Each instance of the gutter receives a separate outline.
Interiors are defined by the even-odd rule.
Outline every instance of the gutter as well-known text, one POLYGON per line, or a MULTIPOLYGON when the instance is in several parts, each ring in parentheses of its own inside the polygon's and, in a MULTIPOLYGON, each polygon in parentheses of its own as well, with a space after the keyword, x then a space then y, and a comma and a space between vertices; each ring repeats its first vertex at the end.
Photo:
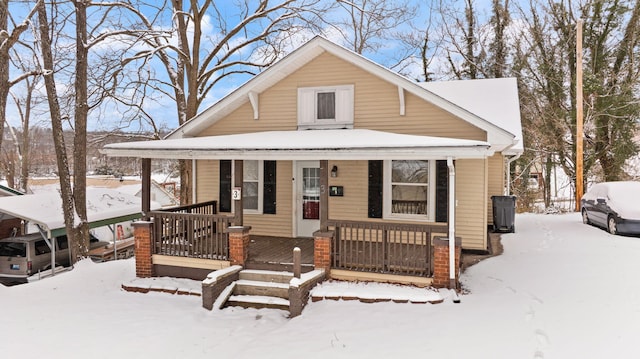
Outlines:
POLYGON ((510 195, 511 193, 511 189, 510 185, 511 179, 511 175, 510 170, 511 164, 521 157, 522 153, 515 155, 510 158, 506 158, 505 169, 507 177, 506 185, 505 190, 505 195, 510 195))

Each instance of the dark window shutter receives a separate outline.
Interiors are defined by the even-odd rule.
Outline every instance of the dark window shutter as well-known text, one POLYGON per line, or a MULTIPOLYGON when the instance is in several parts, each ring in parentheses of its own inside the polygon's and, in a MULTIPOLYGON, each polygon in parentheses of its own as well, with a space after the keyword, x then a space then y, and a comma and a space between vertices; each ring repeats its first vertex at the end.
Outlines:
POLYGON ((264 161, 263 196, 263 214, 276 214, 276 161, 264 161))
POLYGON ((448 168, 446 160, 437 160, 436 163, 436 175, 435 173, 436 180, 436 184, 435 192, 436 190, 435 201, 436 199, 435 208, 436 208, 435 219, 436 222, 447 222, 448 216, 448 168))
POLYGON ((231 212, 231 207, 232 173, 232 164, 231 160, 219 160, 220 176, 219 199, 219 208, 220 212, 231 212))
POLYGON ((382 218, 383 198, 383 161, 379 160, 370 160, 368 167, 368 218, 382 218))

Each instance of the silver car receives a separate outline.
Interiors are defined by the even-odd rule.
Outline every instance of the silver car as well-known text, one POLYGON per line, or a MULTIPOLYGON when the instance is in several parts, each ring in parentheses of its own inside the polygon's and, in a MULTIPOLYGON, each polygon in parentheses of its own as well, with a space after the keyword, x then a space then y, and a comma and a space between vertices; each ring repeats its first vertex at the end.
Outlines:
POLYGON ((619 182, 604 182, 593 185, 588 192, 584 194, 581 200, 581 210, 583 223, 588 224, 592 224, 606 229, 612 234, 640 234, 640 182, 630 181, 621 181, 619 182))
MULTIPOLYGON (((28 277, 41 271, 51 269, 51 250, 45 241, 39 233, 29 234, 29 235, 0 239, 0 283, 9 284, 26 282, 28 277)), ((70 259, 67 236, 63 235, 55 238, 56 243, 55 262, 55 266, 69 266, 70 259)), ((91 235, 90 244, 90 248, 95 248, 108 244, 105 242, 101 242, 95 237, 91 235)))

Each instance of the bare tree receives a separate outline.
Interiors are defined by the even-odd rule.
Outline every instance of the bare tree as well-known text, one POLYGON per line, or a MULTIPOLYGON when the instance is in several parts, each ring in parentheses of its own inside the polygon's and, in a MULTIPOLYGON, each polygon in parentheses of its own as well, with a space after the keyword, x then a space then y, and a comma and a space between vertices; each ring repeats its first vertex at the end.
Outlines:
POLYGON ((366 52, 374 53, 381 49, 387 40, 397 40, 400 36, 400 27, 405 24, 409 31, 410 21, 416 17, 417 8, 408 1, 376 0, 337 0, 339 7, 346 15, 340 20, 340 13, 338 20, 332 23, 332 27, 338 31, 349 48, 360 55, 366 52))
MULTIPOLYGON (((146 48, 127 58, 124 63, 136 66, 140 69, 150 63, 159 63, 165 71, 164 77, 150 78, 146 86, 153 86, 153 90, 169 96, 175 103, 178 121, 181 125, 196 115, 204 101, 210 97, 212 89, 223 79, 236 75, 253 75, 274 62, 285 50, 291 36, 304 28, 300 24, 322 10, 316 7, 320 0, 281 0, 275 3, 266 0, 256 1, 240 1, 223 5, 210 0, 200 2, 177 0, 171 0, 171 9, 157 8, 159 12, 170 11, 173 22, 172 32, 160 31, 156 22, 160 14, 149 20, 142 12, 138 12, 142 29, 130 32, 138 47, 143 43, 146 48)), ((191 175, 191 162, 181 161, 180 167, 181 181, 181 202, 188 203, 192 200, 191 175)))
POLYGON ((3 135, 4 126, 6 122, 5 120, 9 90, 13 85, 21 80, 25 75, 10 81, 10 58, 9 53, 12 47, 19 41, 21 34, 29 28, 29 22, 31 18, 35 13, 37 6, 43 1, 39 0, 27 15, 22 23, 17 24, 12 21, 13 28, 9 29, 9 0, 0 0, 0 146, 4 136, 3 135))

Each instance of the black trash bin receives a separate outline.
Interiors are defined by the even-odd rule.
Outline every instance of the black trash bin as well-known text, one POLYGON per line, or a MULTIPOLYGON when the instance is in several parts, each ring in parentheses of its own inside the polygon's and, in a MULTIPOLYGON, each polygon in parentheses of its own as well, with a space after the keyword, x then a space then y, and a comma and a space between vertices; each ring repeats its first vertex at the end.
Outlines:
POLYGON ((515 232, 515 212, 516 196, 492 196, 493 222, 493 232, 508 232, 512 233, 515 232))

